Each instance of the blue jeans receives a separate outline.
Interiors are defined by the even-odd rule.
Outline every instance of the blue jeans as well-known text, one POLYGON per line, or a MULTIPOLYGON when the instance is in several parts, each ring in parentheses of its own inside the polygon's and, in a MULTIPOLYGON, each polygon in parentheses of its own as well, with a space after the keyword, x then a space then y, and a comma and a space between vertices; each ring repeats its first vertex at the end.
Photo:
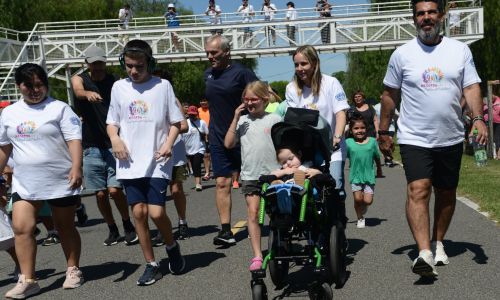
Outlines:
POLYGON ((83 150, 83 168, 85 189, 86 191, 95 192, 105 190, 111 187, 122 188, 122 184, 116 180, 116 161, 112 154, 111 149, 94 147, 88 147, 83 150))

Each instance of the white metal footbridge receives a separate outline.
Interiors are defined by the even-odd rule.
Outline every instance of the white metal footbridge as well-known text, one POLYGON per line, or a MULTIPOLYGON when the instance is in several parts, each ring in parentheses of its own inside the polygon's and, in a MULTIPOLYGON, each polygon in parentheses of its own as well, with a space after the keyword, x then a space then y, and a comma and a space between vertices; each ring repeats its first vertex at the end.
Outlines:
MULTIPOLYGON (((71 99, 70 77, 84 68, 84 52, 89 46, 96 45, 105 49, 108 56, 108 64, 118 64, 118 57, 127 41, 131 39, 141 39, 146 41, 152 46, 155 58, 161 63, 205 60, 204 41, 217 29, 222 30, 222 34, 232 41, 232 58, 250 58, 288 55, 298 46, 307 44, 314 45, 319 52, 324 53, 377 50, 382 49, 392 49, 412 39, 416 31, 413 22, 410 1, 397 1, 388 3, 333 6, 331 18, 321 18, 315 8, 297 9, 299 19, 291 21, 286 19, 286 10, 279 10, 272 22, 266 22, 260 12, 257 12, 251 23, 242 23, 242 16, 237 13, 222 14, 222 24, 211 25, 207 16, 203 15, 180 16, 181 27, 167 27, 164 17, 134 18, 126 30, 120 28, 119 19, 37 23, 31 32, 21 32, 0 27, 0 100, 14 101, 20 98, 13 80, 13 74, 17 66, 26 62, 33 62, 44 66, 50 76, 67 81, 68 99, 71 99), (295 31, 294 37, 287 29, 294 25, 295 31), (250 29, 252 34, 245 34, 250 29)), ((459 15, 459 22, 450 26, 448 17, 443 30, 446 35, 470 44, 484 37, 482 1, 473 0, 456 1, 460 7, 449 11, 459 15)))

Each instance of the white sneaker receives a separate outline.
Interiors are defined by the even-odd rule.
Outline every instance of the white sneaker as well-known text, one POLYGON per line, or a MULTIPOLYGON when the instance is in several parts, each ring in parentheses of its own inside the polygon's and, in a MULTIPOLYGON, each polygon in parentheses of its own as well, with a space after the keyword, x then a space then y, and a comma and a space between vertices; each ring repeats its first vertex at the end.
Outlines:
POLYGON ((435 265, 440 266, 449 264, 449 260, 447 255, 445 252, 443 243, 440 241, 436 241, 432 242, 432 249, 433 249, 435 265))
POLYGON ((201 184, 196 184, 195 186, 195 190, 198 191, 202 191, 203 188, 201 184))
POLYGON ((39 286, 37 281, 33 280, 26 280, 24 275, 21 274, 17 283, 15 287, 8 291, 5 295, 6 298, 17 299, 24 299, 28 297, 36 294, 40 292, 40 286, 39 286))
POLYGON ((83 275, 79 268, 75 266, 68 268, 66 274, 66 278, 63 284, 63 289, 72 289, 80 287, 83 284, 84 280, 83 275))
POLYGON ((431 251, 427 249, 420 251, 419 255, 414 261, 412 265, 412 269, 413 273, 417 274, 423 277, 436 277, 438 274, 436 270, 434 261, 433 256, 431 251))
POLYGON ((363 219, 358 219, 357 224, 357 228, 365 228, 365 218, 361 218, 363 219))

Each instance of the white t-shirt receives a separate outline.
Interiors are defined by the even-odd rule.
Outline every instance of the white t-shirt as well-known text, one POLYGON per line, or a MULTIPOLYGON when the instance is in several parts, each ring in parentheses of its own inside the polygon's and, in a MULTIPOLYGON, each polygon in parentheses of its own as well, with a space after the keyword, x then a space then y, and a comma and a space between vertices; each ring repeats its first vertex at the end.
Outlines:
POLYGON ((442 147, 454 145, 464 141, 464 131, 460 101, 464 88, 481 81, 476 71, 472 55, 467 45, 456 40, 444 37, 438 45, 430 47, 423 44, 416 38, 395 50, 390 59, 387 71, 383 83, 390 88, 401 89, 401 97, 400 116, 398 120, 398 143, 407 144, 425 147, 442 147))
MULTIPOLYGON (((380 121, 381 104, 379 103, 378 103, 372 107, 374 108, 374 109, 380 121)), ((388 131, 394 132, 395 130, 395 123, 394 118, 391 118, 389 126, 388 131)), ((394 116, 399 116, 399 112, 396 108, 394 114, 396 115, 394 116)))
POLYGON ((184 141, 182 140, 182 136, 179 134, 175 142, 174 143, 172 151, 172 156, 173 166, 182 166, 187 164, 186 155, 186 149, 184 141))
POLYGON ((80 194, 80 189, 71 189, 69 185, 68 176, 71 169, 72 162, 66 141, 82 139, 80 119, 66 103, 48 97, 47 99, 38 104, 30 105, 21 100, 5 108, 0 118, 0 145, 13 144, 12 159, 16 169, 13 175, 12 189, 18 193, 22 199, 31 200, 48 200, 80 194))
POLYGON ((242 23, 247 23, 252 22, 253 18, 254 10, 253 6, 249 4, 245 8, 243 5, 239 6, 239 7, 237 11, 238 12, 242 15, 243 18, 242 23))
POLYGON ((291 20, 289 21, 295 20, 299 17, 298 16, 296 9, 292 7, 291 7, 287 9, 286 16, 287 20, 291 20))
POLYGON ((146 82, 138 84, 134 83, 128 78, 117 81, 113 86, 111 94, 111 101, 107 117, 106 123, 120 128, 119 134, 126 146, 130 156, 130 160, 118 160, 116 169, 117 179, 133 179, 146 177, 163 178, 170 179, 174 160, 170 159, 165 163, 162 159, 158 162, 154 159, 154 154, 166 140, 170 129, 170 125, 182 121, 184 118, 177 106, 173 89, 170 83, 157 77, 153 77, 146 82))
MULTIPOLYGON (((318 95, 314 96, 311 89, 307 87, 304 87, 302 95, 299 97, 297 89, 293 81, 288 84, 286 88, 286 99, 288 107, 294 107, 318 110, 321 116, 326 119, 332 130, 332 133, 334 133, 336 122, 336 113, 343 110, 349 109, 349 105, 344 91, 339 81, 334 77, 322 74, 322 78, 320 91, 318 95)), ((335 151, 331 157, 331 161, 338 161, 345 160, 346 156, 346 148, 344 139, 342 139, 340 145, 341 146, 340 151, 335 151)))
POLYGON ((215 5, 215 9, 214 10, 210 10, 208 6, 205 13, 209 16, 210 24, 216 25, 218 24, 222 24, 222 19, 221 21, 220 15, 222 12, 219 6, 220 5, 215 5))
POLYGON ((128 26, 128 24, 132 18, 132 11, 129 9, 121 8, 119 11, 119 20, 125 25, 123 26, 128 26))
POLYGON ((262 10, 264 14, 265 21, 273 21, 275 14, 275 13, 277 9, 275 5, 275 4, 270 3, 269 6, 265 6, 264 4, 262 10))
POLYGON ((206 150, 204 144, 201 140, 200 133, 208 134, 208 128, 204 120, 198 119, 195 122, 196 127, 197 125, 198 131, 194 125, 189 117, 187 121, 188 123, 188 132, 181 134, 186 146, 186 151, 188 155, 194 155, 198 153, 204 154, 206 150))

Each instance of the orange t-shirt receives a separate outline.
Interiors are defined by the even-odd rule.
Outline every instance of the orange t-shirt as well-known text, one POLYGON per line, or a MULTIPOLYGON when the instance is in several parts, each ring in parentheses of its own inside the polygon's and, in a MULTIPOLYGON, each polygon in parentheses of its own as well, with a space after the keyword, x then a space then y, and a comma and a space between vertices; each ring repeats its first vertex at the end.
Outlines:
POLYGON ((209 125, 210 118, 209 109, 207 108, 205 109, 201 107, 198 108, 199 118, 203 120, 207 124, 207 128, 209 125))

